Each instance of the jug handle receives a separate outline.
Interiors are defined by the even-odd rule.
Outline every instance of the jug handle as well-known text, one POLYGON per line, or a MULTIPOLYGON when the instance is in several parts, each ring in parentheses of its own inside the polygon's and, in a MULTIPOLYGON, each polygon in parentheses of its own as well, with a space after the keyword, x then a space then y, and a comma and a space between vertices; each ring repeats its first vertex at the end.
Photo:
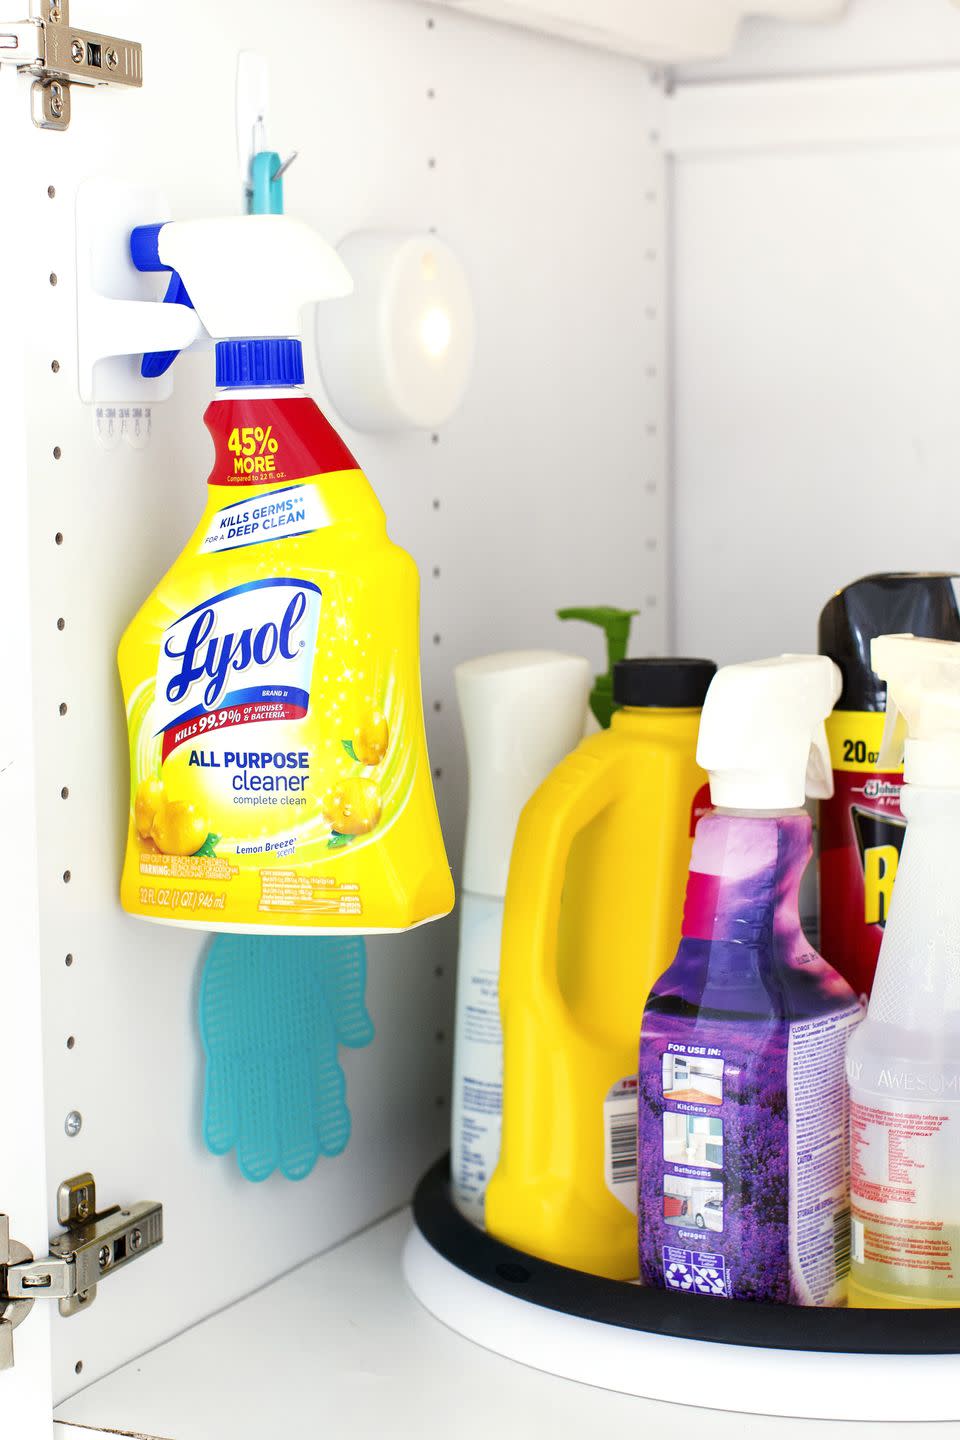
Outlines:
POLYGON ((557 971, 557 941, 562 889, 571 847, 578 833, 616 798, 621 756, 598 755, 579 749, 567 756, 534 794, 521 816, 512 852, 505 905, 501 965, 500 1009, 503 1021, 504 1102, 501 1159, 487 1191, 487 1223, 492 1233, 511 1238, 508 1219, 515 1212, 516 1188, 549 1171, 551 1152, 556 1136, 541 1105, 565 1106, 564 1088, 567 1078, 553 1062, 552 1100, 541 1093, 544 1079, 543 1056, 537 1044, 540 1023, 565 1008, 557 971), (529 966, 531 971, 532 1003, 529 1013, 511 1012, 511 979, 529 966))
MULTIPOLYGON (((620 755, 597 755, 578 748, 565 758, 541 786, 521 816, 512 852, 505 905, 502 956, 505 966, 532 965, 536 992, 547 1005, 562 1004, 556 961, 557 937, 562 890, 569 854, 576 836, 616 798, 620 755)), ((509 995, 509 984, 500 994, 509 995)))

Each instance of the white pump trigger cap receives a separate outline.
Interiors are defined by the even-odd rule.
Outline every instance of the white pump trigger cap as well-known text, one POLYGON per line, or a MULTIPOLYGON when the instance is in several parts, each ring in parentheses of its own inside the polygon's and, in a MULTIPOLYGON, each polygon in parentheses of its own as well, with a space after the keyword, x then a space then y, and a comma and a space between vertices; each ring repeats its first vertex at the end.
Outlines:
POLYGON ((833 793, 832 768, 824 721, 841 693, 840 669, 826 656, 788 654, 777 657, 723 667, 713 679, 703 707, 697 753, 698 764, 709 772, 712 804, 724 808, 778 813, 802 807, 806 797, 827 798, 833 793))

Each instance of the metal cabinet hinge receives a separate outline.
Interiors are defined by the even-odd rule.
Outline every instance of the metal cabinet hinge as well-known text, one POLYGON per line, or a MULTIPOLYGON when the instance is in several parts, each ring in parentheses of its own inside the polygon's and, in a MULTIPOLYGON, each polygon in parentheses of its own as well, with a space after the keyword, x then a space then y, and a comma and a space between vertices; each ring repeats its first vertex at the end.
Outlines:
POLYGON ((38 127, 63 131, 69 127, 71 103, 70 94, 73 83, 90 86, 107 85, 142 86, 142 46, 138 43, 76 28, 69 23, 68 0, 40 0, 40 16, 12 22, 0 21, 0 63, 12 64, 21 72, 37 76, 31 90, 33 120, 38 127))
POLYGON ((50 1241, 50 1255, 37 1261, 25 1247, 10 1238, 9 1217, 0 1213, 0 1371, 13 1365, 12 1334, 38 1298, 57 1298, 61 1315, 69 1317, 89 1307, 96 1297, 98 1282, 159 1246, 163 1238, 162 1205, 152 1201, 98 1211, 94 1176, 86 1172, 63 1183, 58 1190, 58 1222, 67 1229, 50 1241))

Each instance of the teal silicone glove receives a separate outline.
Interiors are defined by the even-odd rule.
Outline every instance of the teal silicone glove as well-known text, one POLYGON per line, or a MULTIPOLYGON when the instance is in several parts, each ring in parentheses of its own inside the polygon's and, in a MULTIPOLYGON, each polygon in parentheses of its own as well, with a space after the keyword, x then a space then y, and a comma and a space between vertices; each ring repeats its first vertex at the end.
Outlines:
POLYGON ((320 1155, 335 1156, 348 1144, 351 1126, 344 1076, 337 1058, 338 1043, 357 1049, 370 1043, 375 1032, 365 1006, 366 948, 361 937, 260 937, 220 935, 213 938, 206 955, 200 990, 199 1017, 206 1062, 203 1125, 205 1143, 218 1156, 235 1147, 240 1170, 251 1182, 264 1180, 278 1168, 290 1180, 302 1179, 310 1173, 320 1155))

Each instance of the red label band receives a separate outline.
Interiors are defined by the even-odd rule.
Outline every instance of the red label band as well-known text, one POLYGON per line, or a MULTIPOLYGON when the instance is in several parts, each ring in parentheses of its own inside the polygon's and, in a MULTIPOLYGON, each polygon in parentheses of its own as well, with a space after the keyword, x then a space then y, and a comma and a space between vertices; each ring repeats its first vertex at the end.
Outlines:
POLYGON ((166 760, 173 751, 186 742, 227 728, 250 723, 261 723, 273 721, 303 719, 307 712, 304 706, 288 702, 256 701, 227 707, 188 718, 171 726, 164 732, 162 748, 162 760, 166 760))
POLYGON ((215 461, 207 483, 220 486, 274 485, 297 479, 359 468, 351 452, 311 399, 306 397, 281 399, 251 398, 212 401, 203 418, 216 447, 215 461))
POLYGON ((723 880, 722 876, 691 870, 688 875, 682 923, 682 934, 683 938, 709 940, 713 938, 720 892, 723 880))

